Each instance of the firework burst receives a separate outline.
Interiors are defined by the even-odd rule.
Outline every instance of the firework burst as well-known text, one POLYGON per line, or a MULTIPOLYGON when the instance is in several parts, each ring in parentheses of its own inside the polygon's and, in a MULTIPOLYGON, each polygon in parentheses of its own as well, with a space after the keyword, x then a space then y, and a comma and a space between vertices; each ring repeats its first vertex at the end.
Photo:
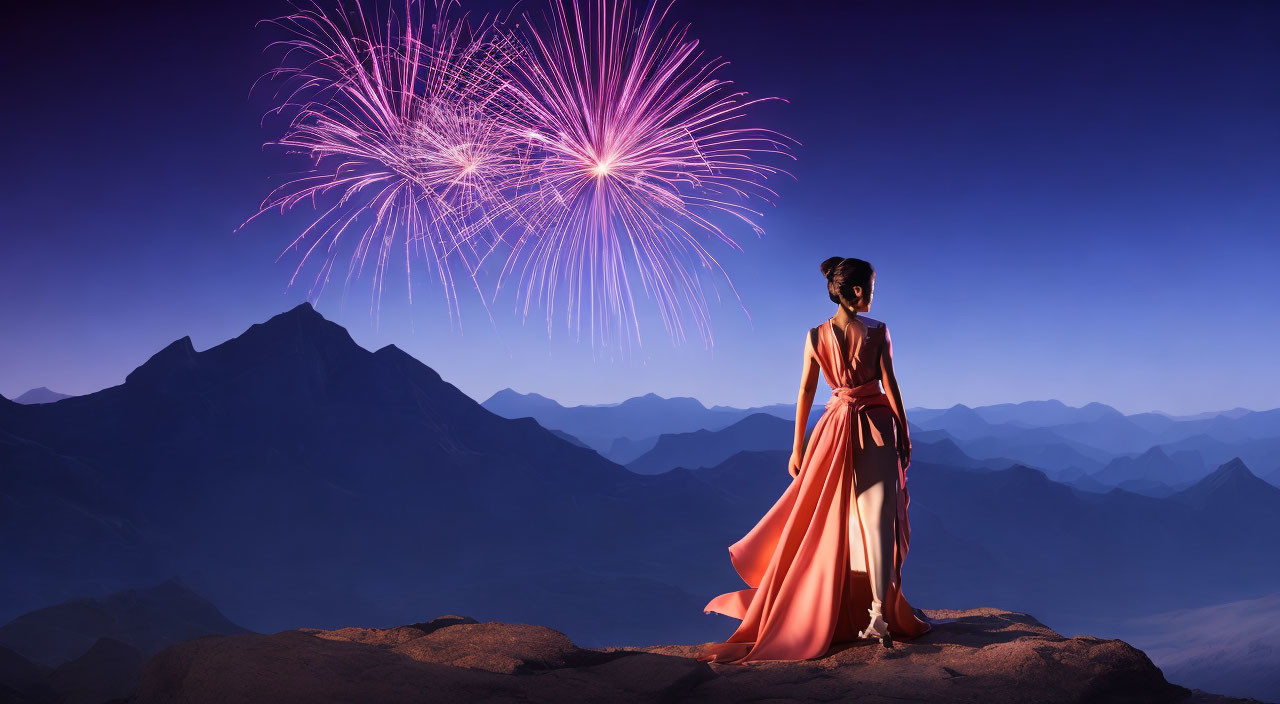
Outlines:
POLYGON ((761 155, 789 155, 791 140, 778 133, 741 124, 752 101, 714 75, 726 62, 705 58, 685 27, 673 27, 666 20, 672 3, 658 0, 639 13, 625 0, 554 0, 540 23, 525 14, 525 27, 503 46, 520 50, 520 57, 503 62, 510 81, 504 92, 502 119, 510 123, 512 133, 526 135, 534 155, 537 188, 512 199, 521 227, 499 281, 518 271, 525 316, 535 295, 546 304, 549 332, 558 307, 558 286, 565 286, 566 324, 578 330, 586 317, 595 340, 641 339, 627 267, 631 265, 639 274, 645 294, 656 301, 668 333, 679 342, 686 337, 680 313, 687 308, 706 344, 713 342, 701 270, 731 278, 702 242, 705 237, 741 249, 716 221, 726 214, 761 234, 752 198, 770 202, 775 194, 763 182, 781 170, 757 160, 761 155))
POLYGON ((640 13, 625 0, 551 0, 551 9, 511 30, 498 18, 481 20, 477 30, 448 16, 454 0, 439 0, 428 31, 419 0, 405 0, 403 15, 370 20, 363 10, 348 11, 340 2, 337 21, 314 5, 270 21, 291 32, 286 59, 298 52, 304 61, 268 72, 297 82, 278 110, 292 115, 286 135, 275 143, 311 156, 312 169, 272 191, 256 215, 331 195, 337 198, 289 247, 307 247, 293 278, 322 242, 326 259, 314 283, 323 289, 348 231, 359 233, 346 277, 362 271, 372 252, 377 308, 392 248, 403 245, 407 278, 411 251, 423 252, 444 286, 451 316, 459 309, 450 263, 460 262, 479 291, 477 272, 490 253, 506 251, 494 294, 513 276, 526 319, 535 300, 545 306, 548 335, 563 305, 566 327, 580 333, 585 318, 593 343, 641 342, 629 268, 638 273, 645 295, 655 300, 668 333, 678 342, 685 339, 684 309, 707 345, 713 344, 705 287, 721 274, 740 303, 730 278, 703 240, 739 247, 719 223, 727 217, 762 235, 754 202, 771 202, 775 194, 764 180, 783 171, 760 161, 760 156, 790 155, 791 140, 775 132, 743 124, 751 100, 716 75, 726 62, 705 57, 687 31, 666 21, 673 0, 656 0, 640 13))

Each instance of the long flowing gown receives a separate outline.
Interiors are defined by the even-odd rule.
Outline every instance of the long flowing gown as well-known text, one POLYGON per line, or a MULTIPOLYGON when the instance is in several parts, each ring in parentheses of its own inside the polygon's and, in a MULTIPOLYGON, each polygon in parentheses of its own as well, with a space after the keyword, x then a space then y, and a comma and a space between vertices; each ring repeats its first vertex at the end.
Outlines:
MULTIPOLYGON (((892 354, 888 329, 882 322, 859 315, 866 327, 865 335, 850 334, 847 358, 828 319, 807 340, 833 393, 805 448, 798 476, 750 532, 728 548, 732 565, 749 588, 715 596, 704 608, 705 613, 717 612, 743 621, 725 643, 712 644, 697 656, 703 661, 744 663, 761 660, 798 660, 821 656, 835 643, 857 640, 857 632, 868 625, 872 597, 870 577, 866 569, 866 550, 875 548, 861 539, 849 540, 851 512, 860 539, 862 522, 857 519, 858 474, 853 465, 856 447, 894 445, 896 418, 880 385, 880 354, 892 354)), ((901 569, 910 541, 906 469, 899 459, 893 567, 882 610, 892 636, 909 640, 930 631, 931 624, 917 615, 901 591, 901 569)))

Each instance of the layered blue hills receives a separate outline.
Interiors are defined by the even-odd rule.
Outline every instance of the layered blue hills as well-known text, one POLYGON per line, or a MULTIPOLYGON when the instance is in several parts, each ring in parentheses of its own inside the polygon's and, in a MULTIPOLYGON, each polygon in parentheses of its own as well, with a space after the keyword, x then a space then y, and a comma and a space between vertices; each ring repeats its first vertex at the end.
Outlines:
MULTIPOLYGON (((176 575, 236 626, 267 633, 293 627, 394 626, 446 613, 556 627, 584 646, 710 641, 728 636, 736 621, 700 610, 711 596, 742 587, 725 549, 749 530, 787 486, 792 421, 764 409, 708 408, 696 400, 646 396, 612 405, 565 407, 549 398, 503 392, 481 405, 394 345, 368 352, 305 303, 209 349, 197 352, 185 336, 159 351, 114 388, 48 403, 25 405, 0 398, 0 570, 0 624, 55 604, 155 585, 176 575), (621 438, 653 442, 624 466, 601 454, 621 438)), ((1129 456, 1069 436, 1085 425, 1112 422, 1120 434, 1143 423, 1099 408, 1037 403, 1021 421, 1012 407, 910 411, 917 450, 910 472, 912 545, 904 570, 904 592, 921 608, 997 607, 1030 613, 1060 632, 1122 638, 1125 621, 1146 615, 1264 597, 1280 586, 1273 536, 1280 530, 1280 489, 1259 478, 1275 461, 1256 467, 1251 457, 1266 456, 1269 411, 1172 420, 1152 431, 1160 442, 1129 456), (1057 453, 1096 459, 1098 467, 1076 473, 1023 460, 1057 453), (1159 496, 1115 485, 1134 480, 1160 483, 1159 496)))
MULTIPOLYGON (((1262 476, 1280 485, 1280 409, 1257 411, 1241 409, 1179 417, 1153 412, 1126 415, 1100 402, 1074 408, 1054 399, 971 407, 961 404, 944 409, 908 408, 913 443, 940 454, 929 458, 963 466, 999 468, 1020 464, 1041 469, 1051 478, 1097 492, 1117 487, 1153 496, 1165 496, 1208 475, 1216 467, 1238 456, 1262 476)), ((602 410, 600 406, 564 406, 546 397, 504 389, 482 403, 486 408, 506 417, 532 417, 545 426, 582 439, 607 457, 645 474, 681 466, 702 466, 742 449, 789 449, 794 431, 794 404, 778 404, 742 409, 725 406, 706 407, 692 398, 666 399, 651 394, 616 404, 611 408, 629 408, 630 414, 602 410), (772 423, 770 416, 786 423, 772 423)), ((820 394, 806 424, 810 429, 824 410, 820 394)))

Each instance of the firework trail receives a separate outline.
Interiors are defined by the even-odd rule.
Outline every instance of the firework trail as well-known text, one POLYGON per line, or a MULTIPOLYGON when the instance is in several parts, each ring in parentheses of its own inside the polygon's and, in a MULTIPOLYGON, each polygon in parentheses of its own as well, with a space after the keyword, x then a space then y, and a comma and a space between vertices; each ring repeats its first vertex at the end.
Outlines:
POLYGON ((518 269, 526 317, 535 292, 546 307, 549 334, 557 308, 557 286, 566 285, 567 323, 580 330, 584 315, 591 326, 592 340, 630 339, 628 325, 641 341, 627 264, 638 270, 645 294, 656 300, 668 333, 678 342, 686 339, 680 309, 687 306, 706 345, 713 342, 700 268, 730 277, 700 241, 700 235, 740 248, 711 217, 727 214, 742 221, 760 235, 751 197, 770 202, 775 193, 763 185, 766 178, 782 171, 756 160, 762 154, 789 154, 790 139, 778 133, 740 124, 751 101, 714 75, 727 62, 705 58, 685 27, 670 27, 666 21, 672 2, 659 0, 638 14, 626 0, 551 0, 552 8, 537 23, 526 13, 525 27, 502 46, 521 54, 502 63, 510 81, 497 104, 512 133, 525 135, 532 153, 536 187, 511 198, 520 229, 498 283, 518 269))
POLYGON ((356 3, 350 11, 340 0, 334 17, 314 3, 267 22, 285 29, 292 38, 268 44, 288 47, 281 65, 263 77, 284 78, 291 91, 274 111, 290 115, 285 136, 273 143, 310 156, 311 169, 273 190, 249 221, 278 206, 282 212, 305 200, 336 199, 285 250, 300 248, 311 237, 290 285, 322 242, 328 244, 311 292, 322 291, 349 232, 360 232, 348 265, 347 278, 362 271, 372 255, 376 310, 393 248, 403 246, 411 302, 410 251, 421 252, 440 278, 452 318, 458 306, 450 257, 460 258, 474 285, 479 262, 501 236, 495 225, 504 202, 499 184, 519 172, 517 147, 485 107, 502 82, 497 73, 510 50, 496 51, 488 17, 474 30, 464 18, 451 18, 452 0, 438 1, 431 26, 421 2, 406 0, 402 16, 371 17, 356 3), (302 60, 289 64, 296 53, 302 60))

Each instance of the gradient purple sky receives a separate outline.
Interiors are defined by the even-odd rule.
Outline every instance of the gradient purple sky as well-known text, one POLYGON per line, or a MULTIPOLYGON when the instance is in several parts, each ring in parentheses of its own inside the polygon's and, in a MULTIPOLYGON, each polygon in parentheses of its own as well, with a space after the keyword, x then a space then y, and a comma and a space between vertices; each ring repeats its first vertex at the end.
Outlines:
MULTIPOLYGON (((451 329, 438 287, 418 260, 413 307, 405 302, 403 276, 389 278, 379 325, 370 315, 371 277, 331 284, 315 305, 370 350, 395 342, 479 401, 505 386, 547 395, 568 404, 610 402, 649 392, 741 406, 794 401, 805 329, 833 314, 817 264, 832 254, 870 259, 879 271, 873 316, 890 323, 905 402, 930 407, 1056 398, 1073 405, 1099 400, 1127 412, 1157 409, 1175 413, 1279 405, 1280 292, 1273 273, 1280 258, 1280 2, 902 2, 794 3, 681 0, 675 8, 708 50, 733 62, 725 74, 754 95, 789 99, 759 112, 758 121, 800 139, 794 181, 778 181, 781 199, 764 217, 765 238, 731 229, 746 252, 716 248, 751 314, 750 321, 730 300, 713 307, 716 347, 672 346, 649 303, 640 299, 645 346, 628 358, 600 358, 559 329, 549 342, 541 316, 522 325, 510 291, 501 296, 490 324, 472 291, 463 293, 463 331, 451 329)), ((271 92, 248 88, 278 54, 261 54, 274 32, 253 22, 288 11, 287 3, 231 1, 183 5, 32 3, 16 11, 14 36, 5 43, 7 147, 0 212, 0 392, 11 398, 36 385, 78 395, 119 383, 151 354, 185 334, 204 350, 306 299, 306 283, 285 288, 298 259, 293 252, 273 262, 312 213, 265 215, 240 233, 232 233, 295 161, 260 146, 278 134, 259 125, 271 92)))

